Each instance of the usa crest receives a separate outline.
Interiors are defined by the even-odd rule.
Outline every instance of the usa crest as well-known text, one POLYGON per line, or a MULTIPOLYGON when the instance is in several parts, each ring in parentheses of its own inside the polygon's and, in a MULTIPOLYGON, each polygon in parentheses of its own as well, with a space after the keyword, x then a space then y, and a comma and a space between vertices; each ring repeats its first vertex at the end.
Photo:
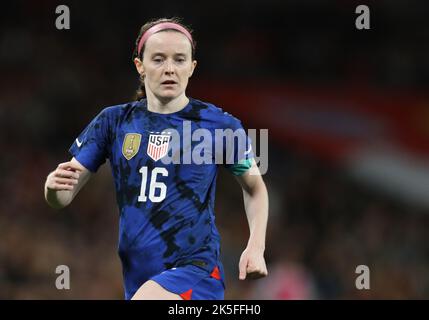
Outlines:
POLYGON ((147 152, 148 156, 154 160, 155 161, 159 160, 167 154, 169 145, 170 137, 170 135, 164 134, 150 134, 149 137, 147 152))
POLYGON ((124 139, 122 148, 122 152, 124 156, 127 160, 129 160, 134 157, 137 153, 139 149, 141 141, 141 134, 135 133, 127 133, 124 139))

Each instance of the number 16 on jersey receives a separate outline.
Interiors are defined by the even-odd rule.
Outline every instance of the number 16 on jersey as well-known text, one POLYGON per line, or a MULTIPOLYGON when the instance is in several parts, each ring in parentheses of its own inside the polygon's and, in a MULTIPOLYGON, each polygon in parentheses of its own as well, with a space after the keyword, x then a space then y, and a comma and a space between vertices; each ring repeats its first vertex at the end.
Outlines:
POLYGON ((169 176, 166 168, 160 167, 155 167, 150 173, 150 179, 148 179, 148 168, 146 166, 142 166, 139 171, 142 175, 142 180, 140 194, 138 198, 138 202, 146 202, 148 197, 150 201, 157 203, 162 201, 166 198, 167 186, 162 182, 158 182, 157 178, 159 174, 165 177, 169 176), (149 193, 147 197, 146 193, 148 180, 150 181, 149 186, 149 193), (155 191, 160 190, 157 192, 155 191))

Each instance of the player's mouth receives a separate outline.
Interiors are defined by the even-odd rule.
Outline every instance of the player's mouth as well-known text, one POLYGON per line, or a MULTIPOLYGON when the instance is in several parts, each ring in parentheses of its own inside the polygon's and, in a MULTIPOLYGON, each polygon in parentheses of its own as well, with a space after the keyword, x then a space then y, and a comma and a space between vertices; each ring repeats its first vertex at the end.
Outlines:
POLYGON ((161 85, 170 86, 175 85, 178 83, 172 80, 167 80, 163 82, 162 81, 161 85))

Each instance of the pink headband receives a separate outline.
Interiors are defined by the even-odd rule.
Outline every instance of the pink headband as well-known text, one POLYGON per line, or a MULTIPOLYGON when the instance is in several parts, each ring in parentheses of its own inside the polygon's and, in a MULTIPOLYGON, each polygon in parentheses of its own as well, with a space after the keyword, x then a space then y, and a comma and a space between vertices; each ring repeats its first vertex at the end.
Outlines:
POLYGON ((188 38, 191 43, 192 47, 194 46, 192 37, 191 35, 185 28, 178 24, 170 22, 164 22, 155 25, 150 28, 144 33, 139 42, 138 47, 138 56, 140 56, 140 53, 142 48, 144 44, 150 36, 160 31, 168 29, 173 29, 178 31, 182 33, 188 38))

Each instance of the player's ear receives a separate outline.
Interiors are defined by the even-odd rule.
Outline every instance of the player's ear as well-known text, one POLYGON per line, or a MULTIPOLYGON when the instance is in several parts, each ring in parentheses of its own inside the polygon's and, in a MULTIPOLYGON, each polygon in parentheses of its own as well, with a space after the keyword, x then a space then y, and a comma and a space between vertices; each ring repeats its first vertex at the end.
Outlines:
POLYGON ((197 61, 195 60, 193 60, 191 65, 191 69, 189 75, 189 77, 191 77, 197 65, 197 61))
POLYGON ((144 70, 143 63, 139 58, 135 58, 134 61, 135 66, 137 70, 140 75, 144 75, 144 70))

